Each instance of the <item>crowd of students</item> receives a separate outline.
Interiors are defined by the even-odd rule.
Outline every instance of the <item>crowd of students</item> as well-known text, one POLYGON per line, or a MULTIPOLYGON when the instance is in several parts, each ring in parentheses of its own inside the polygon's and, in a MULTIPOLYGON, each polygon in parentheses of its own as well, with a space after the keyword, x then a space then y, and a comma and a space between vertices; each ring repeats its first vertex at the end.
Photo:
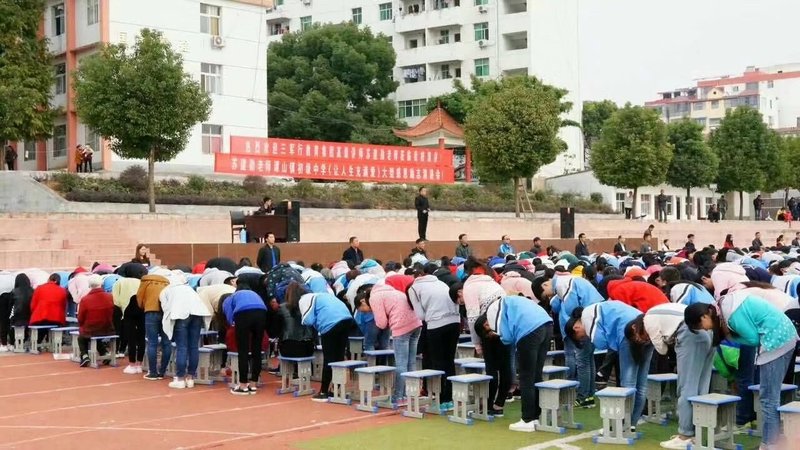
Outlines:
MULTIPOLYGON (((540 412, 535 383, 541 381, 544 361, 553 340, 565 351, 567 378, 579 381, 576 407, 593 407, 596 385, 616 378, 617 385, 636 389, 631 421, 635 428, 646 406, 647 374, 678 371, 678 433, 660 446, 682 450, 694 442, 691 397, 709 392, 712 366, 728 376, 742 401, 737 404, 736 424, 745 429, 754 419, 753 396, 748 387, 760 380, 760 399, 764 422, 762 448, 771 448, 779 438, 780 383, 792 379, 800 319, 800 248, 782 246, 741 249, 731 246, 697 249, 692 240, 678 252, 608 253, 579 256, 550 247, 538 254, 529 252, 480 259, 472 255, 428 261, 422 239, 402 263, 363 259, 329 264, 279 263, 265 274, 244 258, 239 263, 220 257, 189 267, 150 267, 145 248, 137 248, 134 260, 116 267, 98 263, 92 268, 49 274, 42 271, 0 272, 0 352, 13 349, 12 326, 45 324, 64 325, 67 317, 77 315, 82 366, 88 365, 87 338, 115 333, 121 335, 120 350, 129 356, 125 374, 141 374, 145 354, 150 367, 145 379, 162 380, 175 343, 176 374, 168 387, 180 389, 193 387, 199 358, 198 345, 201 329, 215 330, 230 350, 250 357, 239 357, 239 383, 230 389, 234 395, 254 395, 262 368, 262 351, 268 351, 267 335, 278 339, 278 352, 289 357, 311 356, 320 340, 324 362, 321 385, 314 401, 328 401, 331 378, 329 363, 347 359, 349 336, 362 335, 365 350, 388 348, 391 335, 396 367, 393 401, 403 403, 406 394, 400 374, 415 369, 417 355, 422 354, 422 366, 452 375, 459 334, 467 331, 492 380, 490 384, 490 414, 501 417, 506 402, 521 399, 521 419, 509 426, 512 431, 534 432, 540 412), (595 350, 607 350, 600 366, 595 366, 595 350)), ((452 389, 445 376, 440 399, 443 412, 452 409, 452 389)), ((463 234, 459 246, 469 246, 463 234)))

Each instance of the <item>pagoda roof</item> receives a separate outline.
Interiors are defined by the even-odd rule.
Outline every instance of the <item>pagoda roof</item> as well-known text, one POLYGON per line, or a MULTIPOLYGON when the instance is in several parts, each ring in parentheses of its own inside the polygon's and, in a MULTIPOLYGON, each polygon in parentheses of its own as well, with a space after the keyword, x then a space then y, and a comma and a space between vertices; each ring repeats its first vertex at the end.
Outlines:
POLYGON ((459 139, 464 139, 464 131, 457 121, 440 106, 442 105, 437 105, 437 107, 432 111, 415 126, 404 130, 393 130, 394 134, 402 139, 409 140, 417 139, 440 131, 444 131, 459 139))

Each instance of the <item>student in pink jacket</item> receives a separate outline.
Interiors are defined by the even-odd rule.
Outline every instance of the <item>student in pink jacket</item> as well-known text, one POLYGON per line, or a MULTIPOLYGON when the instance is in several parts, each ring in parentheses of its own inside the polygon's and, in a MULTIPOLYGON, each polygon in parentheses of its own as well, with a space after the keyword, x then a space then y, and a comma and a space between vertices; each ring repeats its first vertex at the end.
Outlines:
POLYGON ((373 312, 376 326, 381 329, 391 328, 394 344, 396 372, 393 397, 395 401, 399 401, 405 394, 405 385, 399 374, 415 370, 417 347, 421 332, 422 322, 417 316, 405 292, 413 282, 414 278, 410 276, 396 275, 385 278, 385 284, 373 286, 368 298, 368 302, 373 312))

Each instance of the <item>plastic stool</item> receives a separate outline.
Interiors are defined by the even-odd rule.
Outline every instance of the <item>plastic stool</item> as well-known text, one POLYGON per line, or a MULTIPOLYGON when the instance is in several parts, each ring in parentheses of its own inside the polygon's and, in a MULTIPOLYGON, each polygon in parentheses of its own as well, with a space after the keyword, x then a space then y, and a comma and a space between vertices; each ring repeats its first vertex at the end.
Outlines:
POLYGON ((648 415, 644 417, 647 422, 658 424, 663 426, 668 423, 667 417, 675 412, 677 396, 677 382, 678 378, 677 374, 667 373, 663 374, 652 374, 647 376, 647 399, 648 415), (665 394, 669 394, 671 398, 671 402, 667 405, 662 404, 662 400, 665 394))
POLYGON ((445 373, 444 371, 432 370, 416 370, 418 371, 406 372, 401 374, 405 382, 406 392, 408 399, 406 411, 403 411, 403 416, 420 419, 424 417, 420 407, 427 406, 426 412, 436 414, 441 414, 440 408, 441 378, 445 373), (419 396, 423 386, 423 380, 427 381, 428 398, 419 396))
POLYGON ((453 376, 447 377, 452 384, 452 392, 454 404, 454 413, 447 418, 452 422, 471 425, 474 419, 478 419, 488 421, 493 421, 495 417, 488 414, 488 397, 489 383, 492 378, 491 376, 475 374, 464 374, 466 375, 453 376), (472 399, 469 391, 472 390, 472 399))
POLYGON ((547 381, 555 379, 564 379, 569 369, 563 366, 557 366, 547 365, 543 367, 543 381, 547 381))
MULTIPOLYGON (((753 398, 754 410, 756 414, 756 425, 754 429, 748 430, 749 435, 754 436, 761 436, 763 428, 763 416, 760 403, 760 385, 758 384, 747 387, 753 394, 753 398)), ((780 401, 780 405, 788 404, 793 401, 797 386, 789 384, 781 384, 780 401)))
POLYGON ((358 383, 360 395, 360 401, 356 409, 368 412, 377 413, 379 408, 397 409, 397 405, 392 402, 392 395, 396 368, 392 366, 377 365, 373 366, 355 368, 358 378, 358 383), (377 387, 378 395, 374 395, 373 392, 377 387))
POLYGON ((332 376, 331 387, 333 395, 329 398, 329 402, 341 404, 350 405, 352 400, 349 396, 349 385, 352 378, 353 371, 358 368, 367 366, 367 362, 358 360, 351 360, 328 363, 332 370, 332 376))
POLYGON ((632 388, 608 387, 595 393, 600 405, 600 416, 603 422, 602 435, 592 437, 594 443, 632 445, 636 438, 636 434, 631 431, 631 414, 633 409, 634 397, 636 390, 632 388))
POLYGON ((693 408, 693 423, 695 427, 695 444, 691 445, 691 450, 712 450, 717 448, 734 449, 741 450, 741 446, 734 443, 734 438, 736 402, 740 401, 741 397, 722 394, 708 394, 688 398, 693 408), (706 441, 703 445, 704 434, 706 441))
POLYGON ((281 386, 276 393, 281 394, 292 392, 295 397, 307 395, 313 395, 314 391, 311 387, 311 381, 312 365, 314 356, 297 358, 279 356, 280 366, 281 386), (292 377, 296 369, 297 374, 297 378, 292 377))
POLYGON ((572 380, 567 380, 555 379, 534 384, 539 390, 539 404, 542 410, 540 421, 540 425, 536 427, 536 431, 544 431, 564 434, 567 428, 578 429, 582 429, 582 424, 574 422, 574 411, 573 407, 576 397, 576 388, 580 383, 572 380))

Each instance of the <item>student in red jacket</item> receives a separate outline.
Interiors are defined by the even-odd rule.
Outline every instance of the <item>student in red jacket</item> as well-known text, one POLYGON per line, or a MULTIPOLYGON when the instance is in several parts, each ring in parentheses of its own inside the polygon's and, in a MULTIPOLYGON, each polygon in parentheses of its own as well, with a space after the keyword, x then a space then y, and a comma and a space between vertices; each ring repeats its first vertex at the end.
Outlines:
POLYGON ((48 282, 38 287, 34 290, 31 302, 31 314, 30 325, 49 325, 64 326, 66 321, 66 313, 67 291, 60 286, 60 275, 56 273, 50 275, 48 282))
POLYGON ((620 301, 639 310, 640 312, 645 313, 651 308, 660 304, 670 303, 665 294, 657 287, 643 281, 634 280, 617 276, 611 276, 606 278, 603 282, 605 289, 599 289, 606 299, 620 301))
MULTIPOLYGON (((111 294, 105 292, 102 287, 102 278, 98 275, 92 275, 88 280, 90 291, 82 298, 78 313, 79 330, 78 343, 81 355, 80 367, 86 367, 89 363, 88 350, 90 338, 94 336, 104 336, 114 334, 113 319, 114 304, 111 294)), ((98 350, 101 354, 105 354, 105 346, 98 342, 98 350)))

